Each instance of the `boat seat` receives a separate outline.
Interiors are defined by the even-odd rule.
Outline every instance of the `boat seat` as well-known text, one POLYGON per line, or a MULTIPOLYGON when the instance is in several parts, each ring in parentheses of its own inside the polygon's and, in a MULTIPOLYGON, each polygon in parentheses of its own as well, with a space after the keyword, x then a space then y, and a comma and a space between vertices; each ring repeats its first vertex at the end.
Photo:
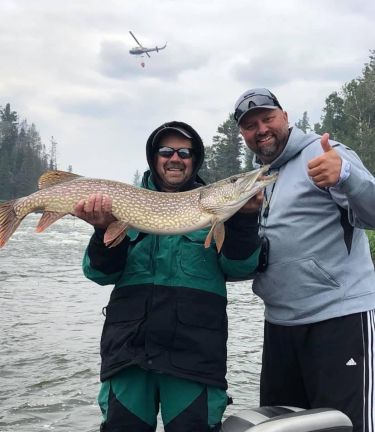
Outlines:
POLYGON ((277 406, 265 406, 256 408, 242 410, 228 417, 223 423, 221 432, 319 432, 352 432, 352 424, 349 418, 340 411, 333 409, 326 408, 316 409, 303 409, 295 407, 277 406))

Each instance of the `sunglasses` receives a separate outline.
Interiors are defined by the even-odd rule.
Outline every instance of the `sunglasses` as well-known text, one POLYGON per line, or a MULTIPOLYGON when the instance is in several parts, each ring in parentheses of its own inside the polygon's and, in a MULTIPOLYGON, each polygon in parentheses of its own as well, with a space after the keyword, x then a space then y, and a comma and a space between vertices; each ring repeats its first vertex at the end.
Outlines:
POLYGON ((183 159, 188 159, 192 158, 194 152, 193 149, 189 148, 183 148, 175 149, 170 147, 165 146, 157 148, 157 153, 161 156, 165 158, 171 158, 176 152, 180 158, 183 159))
POLYGON ((256 107, 269 106, 274 106, 282 109, 277 99, 271 96, 255 94, 251 93, 251 94, 245 96, 241 103, 236 107, 234 115, 234 119, 238 122, 241 117, 248 111, 252 108, 256 107))

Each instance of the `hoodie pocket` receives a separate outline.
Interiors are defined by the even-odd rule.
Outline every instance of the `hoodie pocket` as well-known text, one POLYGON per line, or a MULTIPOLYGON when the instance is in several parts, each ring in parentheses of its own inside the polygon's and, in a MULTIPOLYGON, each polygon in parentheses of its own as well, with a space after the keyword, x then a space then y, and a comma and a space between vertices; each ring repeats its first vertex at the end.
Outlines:
POLYGON ((321 311, 321 308, 327 304, 337 299, 340 283, 319 263, 313 258, 306 258, 299 260, 274 264, 270 264, 266 271, 258 275, 253 285, 253 289, 256 294, 263 299, 268 309, 268 312, 274 320, 287 321, 305 318, 321 311))

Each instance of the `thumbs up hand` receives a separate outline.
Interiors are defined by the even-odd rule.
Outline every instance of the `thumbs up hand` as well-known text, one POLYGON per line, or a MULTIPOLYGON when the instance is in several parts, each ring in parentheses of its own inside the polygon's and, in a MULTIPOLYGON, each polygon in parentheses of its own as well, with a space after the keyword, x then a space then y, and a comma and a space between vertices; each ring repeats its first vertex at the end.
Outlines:
POLYGON ((339 154, 333 149, 329 143, 329 133, 324 133, 321 138, 321 145, 323 152, 323 154, 309 161, 308 166, 308 174, 316 185, 323 188, 326 187, 331 187, 337 184, 339 180, 341 170, 342 160, 339 154))

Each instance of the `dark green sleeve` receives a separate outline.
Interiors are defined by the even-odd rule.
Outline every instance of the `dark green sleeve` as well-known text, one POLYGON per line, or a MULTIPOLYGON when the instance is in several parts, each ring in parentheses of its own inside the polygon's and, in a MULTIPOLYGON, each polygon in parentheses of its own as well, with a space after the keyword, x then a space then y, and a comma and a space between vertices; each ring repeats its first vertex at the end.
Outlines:
POLYGON ((260 247, 259 226, 259 217, 258 213, 251 214, 241 213, 238 212, 225 222, 225 238, 222 249, 222 254, 227 258, 231 260, 244 260, 248 258, 260 247))
POLYGON ((126 260, 129 243, 129 238, 127 237, 118 245, 116 247, 110 248, 106 246, 103 241, 105 231, 101 229, 96 229, 90 240, 87 250, 87 254, 89 258, 92 269, 99 271, 105 274, 112 274, 123 270, 126 264, 126 260))

